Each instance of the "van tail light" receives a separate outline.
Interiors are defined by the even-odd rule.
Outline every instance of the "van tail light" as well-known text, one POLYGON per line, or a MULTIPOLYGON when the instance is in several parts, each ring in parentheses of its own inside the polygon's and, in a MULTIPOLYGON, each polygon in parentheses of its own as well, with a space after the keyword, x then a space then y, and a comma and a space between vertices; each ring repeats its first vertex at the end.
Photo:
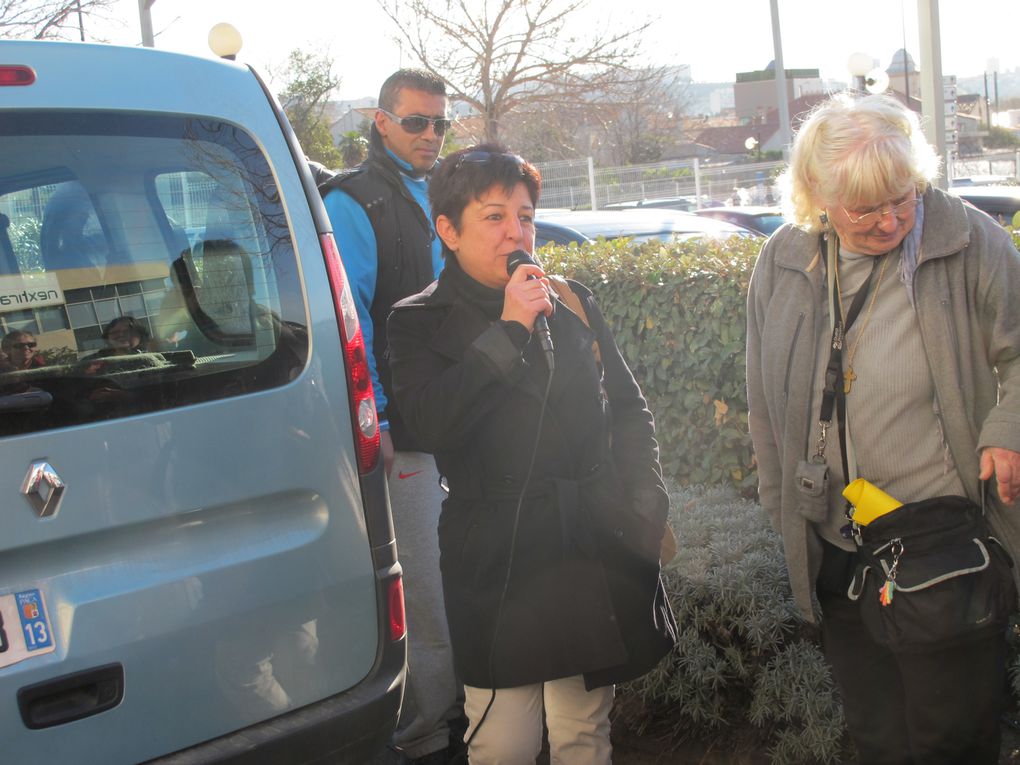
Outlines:
POLYGON ((396 641, 404 637, 406 633, 406 622, 402 578, 398 576, 389 582, 388 593, 389 636, 391 641, 396 641))
POLYGON ((12 65, 0 64, 0 86, 25 86, 33 84, 36 78, 35 72, 30 67, 22 65, 12 65))
POLYGON ((370 372, 362 333, 353 299, 332 233, 320 234, 321 246, 325 260, 337 318, 340 325, 351 410, 357 449, 357 457, 360 474, 364 475, 374 469, 378 461, 380 450, 380 432, 370 372))

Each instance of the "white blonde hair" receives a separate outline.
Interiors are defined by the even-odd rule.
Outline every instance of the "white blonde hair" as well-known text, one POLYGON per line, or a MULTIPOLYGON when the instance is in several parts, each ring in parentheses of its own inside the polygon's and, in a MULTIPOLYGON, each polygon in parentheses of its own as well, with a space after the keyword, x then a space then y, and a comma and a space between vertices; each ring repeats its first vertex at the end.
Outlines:
POLYGON ((798 130, 792 148, 790 165, 780 178, 786 216, 797 225, 809 231, 818 231, 824 227, 821 215, 827 208, 842 205, 852 209, 879 204, 903 195, 912 185, 919 194, 938 176, 940 160, 922 133, 916 114, 891 97, 883 96, 854 97, 844 93, 835 95, 815 108, 798 130))

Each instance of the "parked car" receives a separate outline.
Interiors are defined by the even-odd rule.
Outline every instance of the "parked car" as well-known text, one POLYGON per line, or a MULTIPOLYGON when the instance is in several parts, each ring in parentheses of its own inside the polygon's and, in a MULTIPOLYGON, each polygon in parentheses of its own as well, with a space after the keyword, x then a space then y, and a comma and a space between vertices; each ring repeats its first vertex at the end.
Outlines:
POLYGON ((706 208, 694 211, 696 215, 723 221, 749 229, 768 237, 785 222, 781 209, 773 206, 724 206, 718 207, 706 208))
POLYGON ((956 195, 995 218, 1002 224, 1010 224, 1017 212, 1020 212, 1020 186, 1014 185, 965 185, 950 187, 949 192, 956 195))
POLYGON ((606 210, 589 211, 545 210, 540 208, 536 214, 536 229, 544 224, 556 224, 573 229, 591 240, 600 237, 611 239, 628 237, 640 242, 652 240, 667 241, 674 238, 686 239, 699 237, 726 238, 731 236, 746 237, 757 237, 761 235, 748 229, 681 211, 664 209, 606 210))
POLYGON ((953 178, 950 185, 953 186, 970 186, 979 185, 983 186, 990 185, 1016 185, 1016 181, 1010 177, 1005 175, 987 174, 985 175, 961 176, 953 178))
POLYGON ((259 77, 245 65, 145 49, 57 42, 0 41, 0 329, 21 338, 41 359, 28 369, 0 363, 0 700, 0 761, 11 763, 259 763, 364 762, 389 740, 400 707, 405 663, 402 586, 389 512, 375 410, 354 303, 320 198, 286 117, 259 77))
POLYGON ((692 211, 697 208, 697 200, 692 197, 679 197, 651 198, 624 202, 617 202, 604 205, 601 209, 608 210, 628 210, 644 208, 657 208, 674 209, 684 211, 692 211))
POLYGON ((582 243, 591 241, 587 236, 568 226, 536 218, 535 223, 535 246, 540 247, 550 243, 561 245, 567 245, 571 243, 582 243))

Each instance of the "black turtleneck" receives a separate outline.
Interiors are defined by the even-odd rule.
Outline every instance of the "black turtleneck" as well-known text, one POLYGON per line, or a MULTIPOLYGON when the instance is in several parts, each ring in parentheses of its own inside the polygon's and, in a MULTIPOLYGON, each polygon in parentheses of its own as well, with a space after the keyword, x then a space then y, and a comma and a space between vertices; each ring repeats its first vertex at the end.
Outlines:
POLYGON ((530 340, 530 334, 526 327, 517 321, 506 321, 500 319, 503 311, 505 294, 503 289, 495 289, 482 284, 469 275, 462 269, 456 256, 448 253, 446 257, 446 263, 441 277, 449 280, 451 284, 466 302, 479 310, 485 317, 494 322, 499 321, 503 326, 509 338, 519 350, 523 350, 530 340))

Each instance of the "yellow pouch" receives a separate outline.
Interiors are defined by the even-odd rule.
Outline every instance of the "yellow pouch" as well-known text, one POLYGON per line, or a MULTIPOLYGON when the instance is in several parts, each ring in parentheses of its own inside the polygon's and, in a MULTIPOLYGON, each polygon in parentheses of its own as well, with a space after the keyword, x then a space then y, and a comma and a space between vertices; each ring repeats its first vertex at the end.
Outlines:
POLYGON ((863 527, 876 519, 902 506, 902 503, 864 479, 859 478, 851 482, 841 494, 855 507, 852 520, 863 527))

